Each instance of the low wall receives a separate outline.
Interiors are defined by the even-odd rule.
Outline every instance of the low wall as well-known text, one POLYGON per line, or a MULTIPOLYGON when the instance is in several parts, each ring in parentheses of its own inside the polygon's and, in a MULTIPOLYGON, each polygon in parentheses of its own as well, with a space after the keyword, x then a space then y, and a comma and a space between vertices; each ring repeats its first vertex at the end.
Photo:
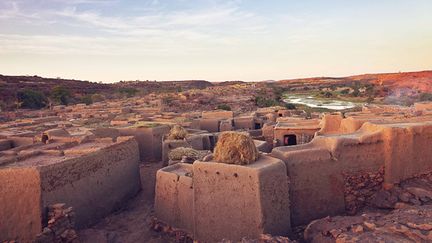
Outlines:
POLYGON ((140 189, 139 161, 138 144, 132 137, 89 154, 83 154, 82 156, 64 161, 60 163, 39 167, 41 179, 42 195, 42 206, 46 207, 49 205, 61 202, 73 207, 76 214, 76 226, 79 228, 85 227, 94 223, 120 206, 128 199, 134 196, 140 189))

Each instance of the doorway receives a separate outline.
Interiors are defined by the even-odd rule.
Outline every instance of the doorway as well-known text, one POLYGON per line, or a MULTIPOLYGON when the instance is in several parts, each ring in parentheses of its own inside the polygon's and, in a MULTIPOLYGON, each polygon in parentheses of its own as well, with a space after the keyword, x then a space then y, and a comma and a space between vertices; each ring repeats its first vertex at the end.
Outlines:
POLYGON ((296 135, 292 135, 292 134, 290 135, 285 135, 284 138, 284 146, 288 146, 297 145, 297 142, 296 135))

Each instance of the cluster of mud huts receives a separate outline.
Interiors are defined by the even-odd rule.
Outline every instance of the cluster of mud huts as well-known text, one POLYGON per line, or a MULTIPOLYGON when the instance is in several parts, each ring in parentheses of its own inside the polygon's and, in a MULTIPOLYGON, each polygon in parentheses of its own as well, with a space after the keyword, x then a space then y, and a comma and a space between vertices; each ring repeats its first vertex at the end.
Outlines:
POLYGON ((140 191, 143 171, 147 163, 161 163, 161 168, 153 178, 144 178, 154 184, 155 194, 149 194, 149 200, 155 200, 156 217, 161 221, 190 233, 195 239, 207 242, 216 242, 224 239, 238 241, 245 237, 256 239, 262 234, 289 235, 292 227, 302 225, 323 217, 358 212, 371 192, 390 188, 405 180, 432 171, 432 103, 420 103, 410 108, 366 107, 362 112, 346 113, 329 113, 306 119, 304 113, 275 107, 258 110, 249 114, 237 114, 231 111, 215 111, 187 113, 163 113, 157 104, 138 100, 132 104, 120 102, 54 108, 44 112, 23 114, 13 121, 3 123, 0 127, 0 241, 8 240, 49 242, 53 240, 77 240, 73 229, 88 227, 117 209, 140 191), (352 190, 358 182, 374 185, 364 193, 352 190), (74 217, 65 224, 56 213, 59 207, 63 218, 74 217))

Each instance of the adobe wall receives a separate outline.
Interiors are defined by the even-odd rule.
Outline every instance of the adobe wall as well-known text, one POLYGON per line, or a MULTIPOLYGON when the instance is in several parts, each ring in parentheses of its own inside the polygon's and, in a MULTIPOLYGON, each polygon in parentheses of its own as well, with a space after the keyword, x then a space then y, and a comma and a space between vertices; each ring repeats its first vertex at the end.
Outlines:
POLYGON ((91 153, 83 153, 81 156, 57 163, 44 166, 38 168, 40 172, 42 192, 42 206, 47 207, 48 205, 61 202, 73 207, 76 214, 76 226, 80 228, 85 227, 94 223, 120 206, 128 199, 135 195, 140 189, 139 160, 138 145, 134 138, 126 138, 126 140, 118 142, 110 146, 103 148, 91 153))
POLYGON ((295 135, 296 137, 297 144, 303 144, 308 143, 314 138, 315 134, 318 129, 309 129, 305 128, 305 129, 298 128, 292 127, 294 128, 282 128, 284 127, 277 128, 277 126, 275 130, 274 128, 274 139, 277 140, 277 144, 280 146, 284 146, 284 136, 287 135, 295 135))
POLYGON ((190 233, 193 233, 193 194, 192 171, 193 169, 191 164, 181 163, 159 169, 156 175, 155 202, 155 211, 158 218, 169 225, 183 229, 190 233))
POLYGON ((169 133, 170 127, 166 125, 163 125, 155 127, 137 127, 119 128, 120 136, 134 136, 139 146, 140 157, 140 161, 145 162, 154 162, 162 160, 162 139, 164 135, 169 133))
POLYGON ((383 135, 385 138, 385 148, 386 154, 384 180, 387 185, 397 184, 402 181, 424 173, 432 172, 432 122, 424 122, 426 123, 400 124, 388 125, 383 130, 383 135))
POLYGON ((341 114, 337 113, 333 114, 326 114, 322 117, 321 124, 321 129, 318 134, 336 133, 339 131, 340 125, 343 118, 341 114))
POLYGON ((285 172, 285 165, 280 160, 266 156, 261 156, 259 160, 249 165, 243 166, 209 162, 201 162, 197 161, 193 164, 194 216, 194 238, 206 242, 216 242, 223 239, 238 241, 244 237, 251 238, 258 238, 261 234, 266 233, 277 235, 287 235, 290 230, 290 219, 288 189, 288 178, 285 172))
POLYGON ((290 191, 292 221, 294 225, 303 224, 315 219, 346 212, 353 213, 375 192, 384 186, 388 187, 403 180, 432 171, 432 151, 430 147, 432 140, 432 122, 387 124, 374 124, 366 121, 355 133, 321 135, 316 137, 308 144, 290 147, 280 147, 273 149, 272 155, 283 160, 287 166, 287 172, 291 180, 290 191))
POLYGON ((30 242, 33 238, 42 231, 42 206, 40 203, 41 193, 39 172, 33 168, 0 168, 0 180, 1 184, 0 189, 0 241, 17 240, 21 242, 30 242))
POLYGON ((287 172, 290 179, 291 220, 294 225, 301 225, 316 219, 345 212, 346 206, 345 201, 346 193, 344 180, 348 176, 360 172, 377 172, 384 164, 383 143, 378 134, 363 132, 359 132, 355 134, 327 136, 319 136, 314 138, 311 143, 302 145, 286 147, 278 147, 272 150, 272 156, 282 159, 287 164, 287 172))
POLYGON ((201 130, 205 130, 209 132, 219 132, 220 126, 220 119, 214 118, 204 118, 199 120, 199 127, 201 130))
POLYGON ((240 129, 251 130, 255 129, 255 121, 253 116, 249 116, 251 117, 235 117, 234 120, 234 125, 235 129, 240 129))

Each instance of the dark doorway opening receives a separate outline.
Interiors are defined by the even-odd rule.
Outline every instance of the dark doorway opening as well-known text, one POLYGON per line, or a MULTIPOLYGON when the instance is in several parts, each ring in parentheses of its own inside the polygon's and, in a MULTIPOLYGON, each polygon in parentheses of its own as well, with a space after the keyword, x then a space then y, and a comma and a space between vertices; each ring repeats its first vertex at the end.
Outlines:
POLYGON ((297 142, 296 135, 285 135, 284 138, 284 146, 288 146, 297 145, 297 142))
POLYGON ((217 141, 216 140, 215 136, 209 136, 210 148, 211 151, 213 151, 215 147, 217 141))
POLYGON ((255 123, 255 129, 261 129, 261 124, 259 123, 255 123))
POLYGON ((44 134, 42 136, 42 142, 46 144, 47 143, 49 138, 48 139, 48 135, 44 134))

